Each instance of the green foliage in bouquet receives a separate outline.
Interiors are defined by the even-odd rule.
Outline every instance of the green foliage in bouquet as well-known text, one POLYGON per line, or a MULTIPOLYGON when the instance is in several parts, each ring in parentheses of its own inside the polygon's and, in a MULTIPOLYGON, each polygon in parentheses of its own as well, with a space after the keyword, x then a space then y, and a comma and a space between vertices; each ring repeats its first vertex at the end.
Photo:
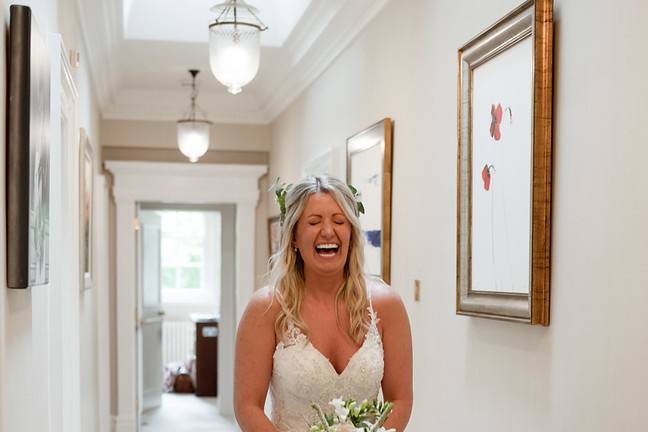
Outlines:
POLYGON ((366 400, 360 403, 352 399, 343 400, 341 399, 334 399, 329 403, 335 407, 334 415, 325 414, 320 406, 314 403, 311 406, 317 413, 320 422, 311 426, 308 432, 396 432, 393 429, 386 430, 383 426, 393 408, 392 402, 383 402, 375 400, 370 402, 366 400))

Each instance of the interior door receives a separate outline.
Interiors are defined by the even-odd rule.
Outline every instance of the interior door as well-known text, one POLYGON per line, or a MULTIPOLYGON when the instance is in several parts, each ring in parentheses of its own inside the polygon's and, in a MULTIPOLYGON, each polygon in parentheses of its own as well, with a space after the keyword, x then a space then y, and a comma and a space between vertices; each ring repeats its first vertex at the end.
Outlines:
POLYGON ((164 313, 161 308, 161 217, 153 210, 139 210, 139 265, 140 321, 140 348, 141 368, 139 373, 141 405, 140 411, 144 411, 161 405, 162 395, 163 366, 162 361, 162 325, 164 313))

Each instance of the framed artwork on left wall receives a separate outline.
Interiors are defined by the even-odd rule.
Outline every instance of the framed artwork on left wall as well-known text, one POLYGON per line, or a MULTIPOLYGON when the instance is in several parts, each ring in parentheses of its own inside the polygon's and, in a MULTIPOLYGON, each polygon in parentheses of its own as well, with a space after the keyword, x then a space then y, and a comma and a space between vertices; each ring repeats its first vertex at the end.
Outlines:
POLYGON ((6 183, 7 211, 7 287, 20 289, 47 284, 49 280, 50 196, 50 70, 47 44, 28 6, 12 5, 10 9, 10 19, 8 59, 7 173, 6 183))
POLYGON ((94 179, 93 151, 87 135, 84 129, 80 129, 80 155, 79 164, 80 168, 79 177, 80 191, 79 195, 80 205, 80 265, 81 289, 88 289, 92 287, 93 275, 92 267, 93 235, 93 177, 94 179))

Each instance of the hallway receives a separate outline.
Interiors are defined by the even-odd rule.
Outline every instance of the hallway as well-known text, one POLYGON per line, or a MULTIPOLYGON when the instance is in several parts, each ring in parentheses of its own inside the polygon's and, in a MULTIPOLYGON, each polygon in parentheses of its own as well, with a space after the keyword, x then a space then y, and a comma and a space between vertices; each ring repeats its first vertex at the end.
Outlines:
POLYGON ((143 413, 141 432, 234 432, 238 430, 234 421, 218 414, 217 398, 205 397, 197 397, 193 394, 164 393, 162 397, 162 406, 143 413))
MULTIPOLYGON (((261 288, 277 286, 268 267, 291 263, 293 290, 303 298, 307 285, 296 232, 285 228, 287 200, 274 185, 295 184, 308 175, 329 174, 352 186, 363 210, 354 239, 366 265, 351 260, 344 264, 386 279, 407 312, 411 334, 413 390, 412 414, 404 432, 635 432, 648 431, 648 332, 645 320, 648 297, 648 128, 647 81, 648 0, 470 0, 235 0, 255 6, 268 31, 255 35, 254 51, 234 55, 257 73, 242 89, 223 84, 212 64, 223 55, 214 31, 214 4, 233 0, 26 0, 19 2, 0 1, 5 38, 1 47, 0 132, 5 138, 1 153, 0 275, 0 432, 230 432, 267 430, 234 421, 236 334, 250 298, 261 288), (163 394, 160 408, 142 411, 159 403, 162 366, 176 361, 194 365, 197 389, 199 364, 216 375, 217 398, 178 393, 163 394), (165 220, 165 233, 142 212, 218 212, 220 219, 165 220), (195 123, 201 157, 187 151, 186 125, 195 123)), ((388 375, 409 380, 409 369, 396 366, 409 351, 406 338, 389 332, 390 313, 380 306, 375 311, 381 326, 384 396, 406 388, 388 375)), ((237 360, 265 358, 259 376, 272 379, 278 339, 260 331, 251 339, 264 347, 237 360)), ((332 245, 314 245, 315 259, 344 250, 344 237, 332 245)), ((274 423, 282 424, 281 410, 298 406, 275 399, 274 423)), ((299 379, 299 398, 310 398, 308 381, 299 379)), ((240 33, 231 31, 231 47, 239 47, 240 33)))

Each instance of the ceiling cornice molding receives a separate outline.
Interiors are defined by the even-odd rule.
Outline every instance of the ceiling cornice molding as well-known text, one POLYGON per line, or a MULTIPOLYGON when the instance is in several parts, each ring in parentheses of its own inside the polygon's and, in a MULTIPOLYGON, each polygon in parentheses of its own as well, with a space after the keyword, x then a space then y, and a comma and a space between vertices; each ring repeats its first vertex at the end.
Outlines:
POLYGON ((83 43, 85 47, 85 53, 87 57, 91 76, 100 109, 103 111, 114 98, 119 84, 119 67, 120 63, 116 46, 118 42, 121 25, 119 19, 120 8, 117 1, 93 0, 77 0, 75 1, 83 43))
POLYGON ((314 0, 306 11, 304 15, 292 32, 284 47, 291 66, 299 62, 322 34, 333 18, 337 15, 344 5, 344 0, 314 0))
POLYGON ((289 74, 268 98, 262 107, 271 123, 326 69, 384 7, 390 0, 354 0, 345 2, 343 6, 320 34, 317 40, 312 42, 308 48, 308 52, 304 54, 297 64, 292 67, 289 74))
MULTIPOLYGON (((122 120, 168 121, 175 122, 183 116, 178 107, 184 107, 188 100, 186 93, 182 92, 165 90, 144 90, 122 89, 116 96, 113 102, 103 109, 103 119, 122 120)), ((200 94, 200 100, 204 101, 199 106, 206 112, 208 119, 216 123, 249 124, 266 124, 270 122, 265 112, 258 110, 238 109, 231 104, 218 103, 223 97, 205 92, 200 94)), ((251 97, 250 95, 237 95, 236 98, 251 97)), ((251 105, 257 106, 256 100, 251 105)), ((232 97, 228 95, 224 97, 232 97)))

